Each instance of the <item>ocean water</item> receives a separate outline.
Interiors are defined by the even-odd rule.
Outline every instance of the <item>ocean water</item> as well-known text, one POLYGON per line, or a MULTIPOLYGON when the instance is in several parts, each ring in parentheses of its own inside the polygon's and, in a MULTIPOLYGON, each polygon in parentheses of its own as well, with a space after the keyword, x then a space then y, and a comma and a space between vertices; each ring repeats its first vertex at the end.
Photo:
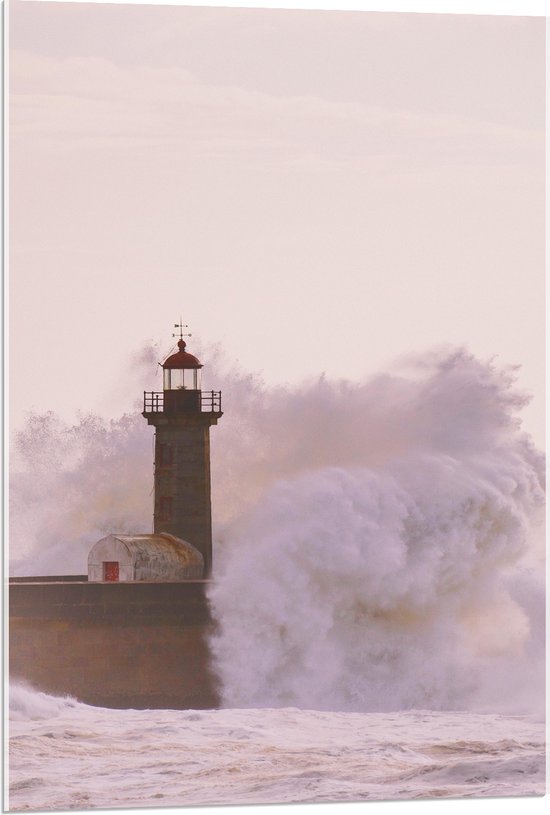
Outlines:
POLYGON ((202 711, 148 710, 113 710, 88 706, 67 698, 56 698, 21 686, 11 688, 9 732, 9 807, 11 811, 162 806, 327 802, 499 796, 539 796, 545 793, 545 724, 537 717, 420 710, 379 713, 330 712, 295 709, 227 709, 202 711))

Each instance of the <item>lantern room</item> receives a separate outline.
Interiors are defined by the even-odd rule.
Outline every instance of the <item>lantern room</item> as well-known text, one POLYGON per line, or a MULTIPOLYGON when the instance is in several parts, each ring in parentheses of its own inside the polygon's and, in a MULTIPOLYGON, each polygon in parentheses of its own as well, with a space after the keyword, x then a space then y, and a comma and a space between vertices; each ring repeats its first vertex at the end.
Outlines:
POLYGON ((163 371, 163 397, 164 409, 165 413, 186 412, 196 412, 201 410, 201 371, 202 365, 196 357, 186 351, 186 343, 181 337, 178 343, 178 351, 167 358, 162 365, 163 371))
POLYGON ((201 371, 202 365, 196 357, 185 350, 187 344, 181 338, 178 342, 179 351, 168 357, 162 365, 164 381, 163 387, 164 391, 181 390, 201 390, 201 371))

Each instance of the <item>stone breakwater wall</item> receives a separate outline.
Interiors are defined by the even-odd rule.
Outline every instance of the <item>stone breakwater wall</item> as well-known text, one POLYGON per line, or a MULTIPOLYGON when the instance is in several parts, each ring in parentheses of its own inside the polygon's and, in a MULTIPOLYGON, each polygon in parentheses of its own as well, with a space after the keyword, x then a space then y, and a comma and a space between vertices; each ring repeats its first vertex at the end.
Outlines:
POLYGON ((39 690, 58 695, 70 695, 87 704, 115 708, 143 708, 206 709, 219 707, 219 685, 212 666, 207 638, 215 630, 206 595, 207 581, 187 581, 176 583, 88 583, 85 579, 47 578, 19 578, 9 582, 9 672, 11 681, 23 680, 39 690))

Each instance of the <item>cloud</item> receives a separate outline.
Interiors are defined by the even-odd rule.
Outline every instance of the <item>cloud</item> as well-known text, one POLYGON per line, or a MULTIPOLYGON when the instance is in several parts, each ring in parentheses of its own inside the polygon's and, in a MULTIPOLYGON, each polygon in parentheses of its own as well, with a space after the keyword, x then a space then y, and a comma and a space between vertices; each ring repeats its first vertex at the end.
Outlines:
POLYGON ((106 59, 90 58, 52 59, 14 50, 11 61, 11 136, 14 147, 31 144, 37 149, 61 151, 72 145, 86 150, 116 149, 135 150, 157 144, 165 149, 212 157, 269 158, 276 162, 337 164, 367 162, 377 160, 382 168, 402 164, 440 165, 451 162, 474 163, 504 163, 508 154, 513 154, 516 161, 537 162, 543 149, 544 134, 534 129, 521 129, 449 114, 432 115, 304 95, 282 97, 244 88, 203 83, 189 71, 182 68, 148 67, 120 67, 106 59))

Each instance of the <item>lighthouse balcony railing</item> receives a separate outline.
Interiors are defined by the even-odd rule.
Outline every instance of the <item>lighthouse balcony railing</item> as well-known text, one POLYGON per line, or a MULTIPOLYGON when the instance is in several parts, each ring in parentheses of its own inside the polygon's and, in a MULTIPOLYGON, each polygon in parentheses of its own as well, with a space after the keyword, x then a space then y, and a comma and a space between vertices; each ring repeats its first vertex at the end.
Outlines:
MULTIPOLYGON (((221 391, 215 391, 200 391, 200 404, 201 412, 221 413, 221 391)), ((144 413, 161 413, 165 411, 164 396, 164 392, 144 392, 144 413)))

